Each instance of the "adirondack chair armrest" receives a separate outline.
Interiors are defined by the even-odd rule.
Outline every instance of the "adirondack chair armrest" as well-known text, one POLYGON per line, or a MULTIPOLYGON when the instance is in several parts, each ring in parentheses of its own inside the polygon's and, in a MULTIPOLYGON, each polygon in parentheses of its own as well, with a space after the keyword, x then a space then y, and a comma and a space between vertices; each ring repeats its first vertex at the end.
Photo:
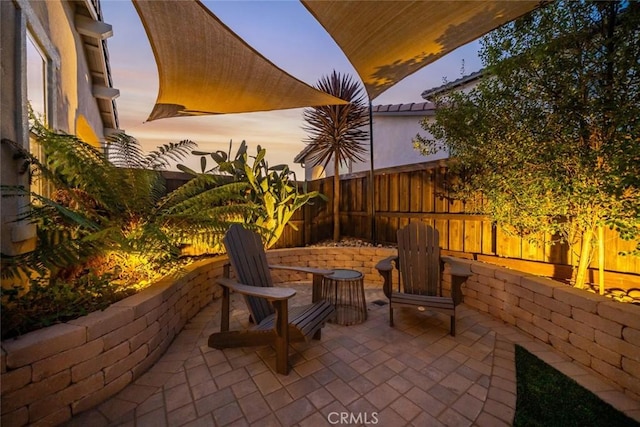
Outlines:
POLYGON ((394 262, 397 267, 397 262, 398 256, 390 256, 378 262, 375 267, 382 275, 383 270, 384 271, 389 271, 393 270, 394 266, 394 262))
POLYGON ((270 264, 268 268, 272 269, 289 270, 293 271, 297 271, 305 273, 309 273, 315 275, 323 275, 321 276, 327 275, 333 273, 333 270, 315 268, 311 267, 291 266, 280 265, 274 264, 270 264))
POLYGON ((440 259, 450 265, 450 273, 452 277, 452 297, 455 306, 462 302, 463 296, 461 287, 466 282, 467 278, 473 275, 469 264, 462 261, 454 257, 446 256, 442 256, 440 259))
POLYGON ((441 256, 441 260, 449 264, 450 264, 450 274, 453 276, 465 277, 469 277, 473 275, 469 264, 457 258, 449 256, 441 256))
POLYGON ((248 286, 227 278, 219 278, 215 281, 222 286, 241 294, 251 296, 261 297, 271 301, 288 300, 296 294, 295 290, 289 288, 267 287, 248 286))
POLYGON ((311 267, 293 266, 280 265, 274 264, 270 264, 268 268, 273 269, 288 270, 312 274, 312 302, 316 302, 320 300, 322 294, 321 289, 324 278, 327 275, 333 273, 333 270, 315 268, 311 267))
POLYGON ((398 256, 390 256, 378 262, 375 267, 383 278, 383 291, 386 297, 391 299, 392 289, 393 289, 392 282, 392 272, 395 264, 396 268, 398 256))

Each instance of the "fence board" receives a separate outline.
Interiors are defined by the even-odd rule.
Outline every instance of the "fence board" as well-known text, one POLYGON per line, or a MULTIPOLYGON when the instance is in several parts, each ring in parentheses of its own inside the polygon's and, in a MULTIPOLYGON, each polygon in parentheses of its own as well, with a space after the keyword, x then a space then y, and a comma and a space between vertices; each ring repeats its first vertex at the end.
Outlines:
POLYGON ((464 243, 463 252, 476 253, 482 253, 482 221, 466 220, 468 221, 464 221, 464 237, 463 235, 464 243))
POLYGON ((389 181, 389 190, 388 194, 389 200, 389 211, 394 212, 400 212, 400 200, 401 196, 400 185, 400 179, 399 175, 395 174, 388 177, 389 181))
POLYGON ((369 178, 362 180, 362 195, 363 211, 367 213, 368 217, 365 219, 363 219, 364 222, 360 230, 358 235, 363 237, 367 239, 371 239, 372 233, 372 200, 370 192, 369 178))
POLYGON ((504 231, 498 228, 497 233, 497 255, 509 258, 522 258, 522 252, 521 239, 510 235, 504 231))
POLYGON ((410 211, 410 201, 414 190, 411 186, 410 174, 407 172, 399 174, 398 187, 399 211, 404 212, 410 211))
POLYGON ((423 193, 424 179, 425 171, 414 171, 410 173, 410 182, 409 186, 410 192, 410 212, 420 212, 422 208, 422 201, 423 193))
POLYGON ((422 190, 422 212, 435 212, 434 195, 434 190, 435 186, 434 181, 434 169, 429 169, 425 171, 423 178, 424 184, 422 190))
POLYGON ((464 251, 464 221, 460 220, 449 220, 449 242, 448 249, 461 252, 464 251))
POLYGON ((434 226, 439 232, 439 236, 442 250, 443 249, 449 250, 449 231, 448 226, 449 220, 436 219, 434 222, 434 226))
POLYGON ((375 193, 377 198, 376 212, 376 230, 375 241, 386 241, 386 230, 388 229, 389 225, 388 217, 378 214, 377 212, 386 212, 389 208, 389 194, 388 190, 389 186, 389 178, 387 174, 375 177, 378 181, 378 186, 375 193))
POLYGON ((434 205, 434 212, 447 212, 449 203, 445 196, 446 196, 445 183, 445 174, 438 167, 435 171, 434 205))
POLYGON ((570 265, 571 261, 570 249, 567 243, 559 243, 555 237, 551 240, 553 244, 546 245, 545 252, 546 254, 545 261, 549 263, 570 265))
POLYGON ((613 230, 605 229, 605 268, 618 271, 625 271, 627 268, 640 274, 640 257, 626 254, 621 256, 621 253, 629 252, 635 250, 635 242, 631 241, 625 241, 617 237, 617 233, 613 230))
POLYGON ((481 253, 489 255, 495 255, 496 251, 496 237, 495 239, 496 231, 495 226, 489 221, 482 221, 482 228, 481 253))
POLYGON ((535 236, 535 240, 522 239, 522 258, 527 260, 540 261, 544 261, 544 237, 541 233, 535 236))

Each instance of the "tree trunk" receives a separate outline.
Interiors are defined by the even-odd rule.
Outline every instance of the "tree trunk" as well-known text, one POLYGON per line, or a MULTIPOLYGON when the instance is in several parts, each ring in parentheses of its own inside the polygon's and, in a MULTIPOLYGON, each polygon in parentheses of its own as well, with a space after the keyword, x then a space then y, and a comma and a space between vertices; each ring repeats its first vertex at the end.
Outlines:
POLYGON ((601 223, 598 227, 598 246, 599 252, 598 261, 599 275, 598 273, 599 292, 600 296, 605 294, 604 271, 605 254, 604 241, 604 228, 601 223))
POLYGON ((591 250, 592 251, 591 243, 594 234, 592 228, 589 227, 583 232, 582 237, 581 252, 574 286, 577 288, 582 289, 585 287, 587 272, 590 261, 591 250))
POLYGON ((340 238, 340 211, 339 207, 340 197, 340 184, 339 167, 339 163, 338 156, 334 154, 334 164, 333 195, 333 240, 337 242, 340 238))

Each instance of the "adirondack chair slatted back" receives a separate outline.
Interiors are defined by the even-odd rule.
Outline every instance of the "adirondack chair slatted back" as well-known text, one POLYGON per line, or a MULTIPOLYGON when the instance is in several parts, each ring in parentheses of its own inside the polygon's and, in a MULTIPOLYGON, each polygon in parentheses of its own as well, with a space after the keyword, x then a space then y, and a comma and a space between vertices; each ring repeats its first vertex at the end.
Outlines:
MULTIPOLYGON (((272 287, 273 285, 263 244, 258 234, 244 228, 240 224, 235 224, 230 227, 223 240, 230 261, 240 283, 251 286, 264 287, 272 287)), ((266 299, 250 296, 244 296, 255 324, 258 324, 265 318, 274 313, 273 307, 266 299)))
POLYGON ((399 291, 409 294, 439 296, 440 276, 440 259, 439 234, 436 229, 422 222, 413 222, 397 231, 399 272, 400 277, 399 286, 404 287, 399 291))

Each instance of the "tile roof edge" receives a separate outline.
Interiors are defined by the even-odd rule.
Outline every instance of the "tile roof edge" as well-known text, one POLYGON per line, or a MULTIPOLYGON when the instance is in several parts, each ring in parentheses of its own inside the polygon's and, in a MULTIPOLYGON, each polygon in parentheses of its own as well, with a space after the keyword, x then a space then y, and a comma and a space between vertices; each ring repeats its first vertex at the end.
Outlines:
POLYGON ((485 71, 484 68, 477 71, 450 82, 448 82, 440 86, 423 91, 421 95, 423 99, 428 100, 428 98, 454 89, 467 83, 469 83, 479 79, 484 75, 485 71))
POLYGON ((416 102, 397 104, 385 104, 377 105, 373 106, 373 113, 385 113, 396 114, 400 115, 404 113, 411 113, 432 111, 435 107, 433 103, 429 101, 422 102, 416 102))

